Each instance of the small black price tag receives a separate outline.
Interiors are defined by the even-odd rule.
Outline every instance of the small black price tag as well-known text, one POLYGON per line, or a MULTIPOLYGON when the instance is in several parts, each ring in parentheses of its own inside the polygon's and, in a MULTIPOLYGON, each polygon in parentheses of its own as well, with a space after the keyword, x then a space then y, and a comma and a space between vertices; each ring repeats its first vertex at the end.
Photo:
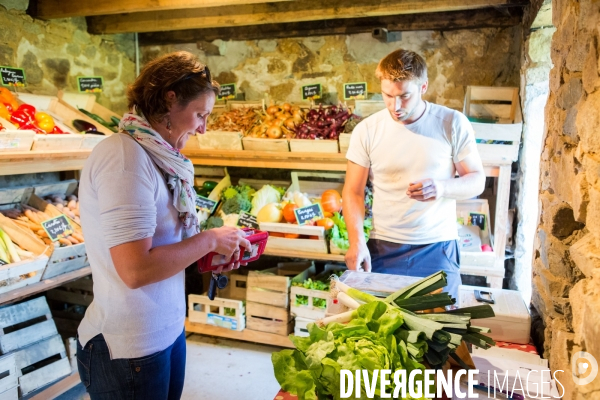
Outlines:
POLYGON ((486 222, 486 215, 481 213, 470 213, 469 216, 470 223, 467 225, 471 225, 478 226, 482 231, 485 230, 486 222))
POLYGON ((366 99, 367 91, 367 82, 359 82, 357 83, 348 83, 344 84, 344 99, 347 100, 355 99, 355 100, 359 99, 361 100, 366 99))
POLYGON ((224 84, 220 85, 220 93, 218 96, 218 100, 228 100, 235 99, 236 97, 236 86, 235 82, 230 84, 224 84))
POLYGON ((15 86, 20 87, 25 86, 25 73, 23 69, 10 67, 6 66, 0 66, 0 76, 3 86, 15 86))
POLYGON ((320 203, 318 203, 308 206, 300 208, 294 210, 295 215, 299 225, 303 225, 311 221, 315 221, 323 218, 324 216, 320 203))
POLYGON ((257 221, 257 217, 251 214, 250 214, 243 211, 240 213, 237 225, 242 228, 246 227, 248 228, 259 229, 259 225, 257 221))
POLYGON ((207 212, 211 215, 213 213, 216 206, 217 206, 218 202, 202 196, 198 195, 197 194, 196 201, 196 208, 203 211, 207 212))
POLYGON ((314 84, 310 85, 302 86, 301 91, 302 89, 302 99, 305 100, 311 100, 320 99, 322 95, 322 85, 320 84, 314 84))
POLYGON ((67 217, 64 214, 57 217, 42 222, 41 225, 48 235, 51 241, 56 241, 62 238, 69 236, 75 232, 67 217))
POLYGON ((99 76, 89 76, 87 77, 78 77, 78 82, 79 92, 86 92, 101 93, 103 90, 103 78, 99 76))

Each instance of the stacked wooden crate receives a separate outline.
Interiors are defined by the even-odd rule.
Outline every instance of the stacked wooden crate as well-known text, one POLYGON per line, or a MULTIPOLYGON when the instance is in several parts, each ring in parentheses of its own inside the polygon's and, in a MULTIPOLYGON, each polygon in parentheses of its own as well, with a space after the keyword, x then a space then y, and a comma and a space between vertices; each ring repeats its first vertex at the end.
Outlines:
POLYGON ((93 302, 93 281, 91 275, 77 280, 65 283, 59 287, 50 290, 45 293, 54 319, 58 330, 63 338, 76 337, 78 327, 85 314, 86 309, 93 302))
POLYGON ((248 276, 246 294, 246 325, 248 329, 257 331, 266 332, 286 336, 293 331, 293 318, 290 312, 289 303, 289 293, 292 281, 302 282, 315 273, 315 267, 313 262, 297 262, 293 263, 279 263, 276 267, 261 271, 250 271, 248 276))
MULTIPOLYGON (((26 395, 71 373, 71 366, 67 357, 64 344, 57 330, 45 298, 41 297, 18 304, 0 308, 0 351, 2 355, 13 355, 20 396, 26 395)), ((6 388, 14 383, 14 377, 6 385, 0 380, 0 390, 8 389, 9 394, 1 398, 14 399, 14 387, 6 388)), ((0 362, 10 363, 10 358, 3 357, 0 362)))

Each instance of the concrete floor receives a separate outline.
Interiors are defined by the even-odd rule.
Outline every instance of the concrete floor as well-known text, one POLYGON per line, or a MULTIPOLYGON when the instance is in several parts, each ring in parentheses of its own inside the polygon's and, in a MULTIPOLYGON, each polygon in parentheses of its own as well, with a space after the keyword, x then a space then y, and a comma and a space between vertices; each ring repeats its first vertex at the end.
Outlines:
MULTIPOLYGON (((221 339, 193 334, 187 338, 187 353, 186 376, 182 400, 273 400, 279 391, 279 386, 274 377, 271 360, 272 352, 281 350, 277 347, 254 344, 240 341, 221 339)), ((58 398, 60 400, 89 400, 89 395, 85 392, 84 385, 80 384, 58 398)))

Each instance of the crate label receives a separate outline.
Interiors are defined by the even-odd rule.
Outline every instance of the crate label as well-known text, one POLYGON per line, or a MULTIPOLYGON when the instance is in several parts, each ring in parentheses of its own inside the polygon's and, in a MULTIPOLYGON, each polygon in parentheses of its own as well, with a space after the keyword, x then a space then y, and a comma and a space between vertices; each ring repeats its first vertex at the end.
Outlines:
POLYGON ((357 100, 361 100, 366 99, 367 91, 367 82, 359 82, 357 83, 348 83, 344 84, 344 100, 350 100, 352 99, 357 100))
POLYGON ((230 84, 224 84, 220 85, 220 92, 218 96, 218 100, 228 100, 235 99, 236 97, 236 86, 235 82, 230 84))
POLYGON ((0 75, 3 86, 16 86, 20 87, 25 86, 25 73, 23 69, 6 66, 0 66, 0 75))
POLYGON ((56 241, 62 238, 69 236, 75 232, 66 215, 63 214, 59 216, 42 222, 41 225, 48 235, 51 241, 56 241))
POLYGON ((0 149, 14 149, 18 148, 20 143, 20 139, 16 138, 14 139, 0 139, 0 149))
POLYGON ((196 200, 196 209, 199 210, 212 214, 218 203, 218 202, 210 199, 203 196, 197 195, 196 200))
POLYGON ((318 220, 324 218, 324 215, 320 204, 316 203, 309 206, 304 207, 300 208, 294 210, 295 215, 299 225, 303 225, 309 222, 318 220))
POLYGON ((302 99, 305 100, 309 100, 320 99, 322 95, 322 85, 320 84, 312 84, 310 85, 306 85, 301 87, 302 93, 302 99))
POLYGON ((256 229, 259 229, 259 225, 257 221, 257 217, 253 215, 243 211, 241 211, 239 215, 239 218, 237 224, 240 227, 244 228, 244 227, 256 229))
POLYGON ((97 93, 101 93, 103 90, 103 78, 100 76, 85 76, 83 77, 78 77, 78 84, 79 92, 90 93, 88 92, 97 93))
POLYGON ((207 313, 207 322, 208 324, 232 330, 237 330, 238 326, 238 322, 236 318, 227 317, 211 313, 207 313))

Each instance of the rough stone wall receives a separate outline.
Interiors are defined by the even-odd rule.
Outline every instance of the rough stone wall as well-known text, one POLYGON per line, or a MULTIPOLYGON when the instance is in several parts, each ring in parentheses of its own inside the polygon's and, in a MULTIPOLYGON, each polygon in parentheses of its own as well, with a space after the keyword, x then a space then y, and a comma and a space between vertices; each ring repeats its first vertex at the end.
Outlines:
POLYGON ((600 399, 600 378, 585 386, 576 386, 570 376, 572 355, 582 349, 600 360, 600 243, 600 95, 598 31, 597 27, 600 20, 600 3, 593 0, 554 0, 552 9, 554 25, 557 29, 553 37, 551 57, 554 67, 550 73, 550 93, 546 110, 547 132, 542 155, 540 197, 540 222, 536 239, 533 284, 533 304, 545 321, 545 356, 549 358, 551 369, 566 371, 558 375, 566 390, 566 399, 600 399))
POLYGON ((133 35, 91 35, 87 33, 87 26, 84 18, 77 18, 46 21, 36 20, 25 14, 22 0, 15 0, 8 2, 1 3, 10 9, 0 6, 0 65, 7 65, 25 69, 28 86, 24 90, 31 93, 54 95, 61 89, 68 91, 77 91, 77 76, 101 75, 104 79, 104 93, 97 95, 99 103, 117 112, 124 112, 126 108, 125 92, 127 85, 135 79, 134 48, 133 35))
POLYGON ((142 64, 162 54, 179 50, 186 50, 196 54, 209 65, 216 80, 221 83, 237 83, 239 91, 245 93, 245 100, 261 100, 267 95, 276 101, 301 101, 301 86, 313 83, 322 83, 324 92, 330 92, 328 100, 335 100, 346 82, 367 82, 370 94, 379 94, 379 83, 374 74, 377 63, 385 55, 398 48, 405 48, 419 52, 427 59, 430 85, 425 99, 462 110, 464 95, 464 85, 517 86, 519 82, 520 51, 521 33, 520 27, 504 29, 461 30, 446 32, 423 31, 419 32, 402 32, 402 41, 383 43, 366 34, 249 41, 225 41, 201 42, 188 44, 156 46, 146 45, 141 47, 142 64))

